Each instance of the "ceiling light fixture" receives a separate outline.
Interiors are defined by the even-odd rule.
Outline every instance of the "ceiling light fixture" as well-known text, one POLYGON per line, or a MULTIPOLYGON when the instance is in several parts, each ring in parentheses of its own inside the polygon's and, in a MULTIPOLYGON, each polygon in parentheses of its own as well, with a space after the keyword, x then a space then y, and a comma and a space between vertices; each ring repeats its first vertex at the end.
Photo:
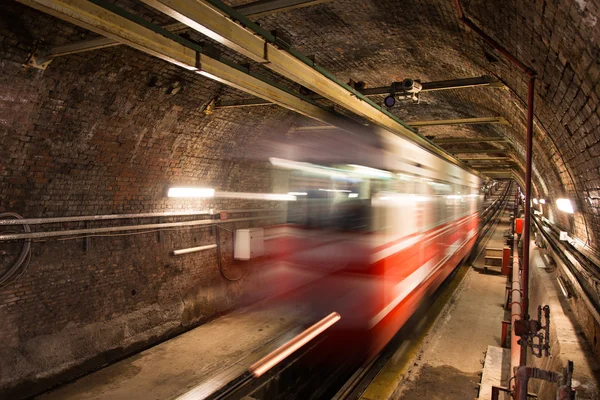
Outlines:
POLYGON ((562 198, 560 198, 556 200, 556 205, 558 209, 562 211, 570 214, 574 213, 574 209, 570 199, 562 198))

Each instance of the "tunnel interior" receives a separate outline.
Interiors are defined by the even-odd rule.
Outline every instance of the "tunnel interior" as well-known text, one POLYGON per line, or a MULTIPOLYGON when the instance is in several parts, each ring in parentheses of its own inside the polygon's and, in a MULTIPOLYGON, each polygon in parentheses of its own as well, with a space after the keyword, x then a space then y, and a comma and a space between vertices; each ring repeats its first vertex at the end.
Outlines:
MULTIPOLYGON (((206 212, 199 218, 207 223, 180 229, 139 229, 135 234, 111 232, 81 235, 76 230, 113 227, 126 222, 110 220, 69 220, 35 226, 35 231, 70 230, 75 233, 55 239, 43 236, 24 242, 1 242, 0 274, 6 275, 18 261, 21 268, 0 286, 0 334, 5 340, 0 349, 0 389, 30 396, 198 326, 258 297, 268 278, 260 274, 247 274, 248 265, 233 261, 233 230, 254 228, 268 222, 270 216, 249 210, 279 213, 282 203, 254 197, 170 198, 167 189, 176 186, 207 187, 222 193, 269 193, 279 184, 264 156, 266 142, 305 135, 326 136, 329 117, 370 129, 378 124, 351 108, 354 100, 334 102, 289 77, 297 70, 278 71, 274 61, 262 62, 244 51, 186 26, 168 35, 162 29, 177 23, 176 16, 164 12, 164 0, 136 1, 12 0, 0 3, 0 213, 16 213, 25 218, 52 218, 132 214, 126 225, 178 223, 198 220, 192 213, 206 212), (233 69, 289 95, 311 110, 302 112, 260 98, 258 92, 227 82, 224 77, 192 70, 211 65, 197 52, 189 57, 197 63, 187 68, 124 43, 90 45, 103 38, 97 30, 58 17, 43 7, 89 3, 129 19, 173 43, 195 46, 211 59, 226 60, 233 69), (204 245, 219 240, 223 253, 204 252, 174 257, 172 250, 204 245), (204 226, 222 210, 236 220, 223 229, 204 226), (21 260, 23 246, 30 246, 29 254, 21 260)), ((460 20, 455 1, 328 0, 257 12, 250 1, 228 0, 223 5, 248 21, 237 25, 274 35, 273 46, 284 52, 292 49, 308 64, 355 92, 346 96, 366 102, 384 118, 402 121, 408 133, 475 171, 484 180, 513 181, 522 186, 526 179, 526 141, 529 76, 460 20), (409 78, 425 89, 414 95, 393 88, 409 78), (391 108, 383 100, 391 94, 399 95, 391 108), (477 86, 453 81, 475 79, 477 86), (445 90, 426 89, 445 82, 445 90)), ((508 2, 461 1, 463 14, 527 67, 535 75, 531 197, 545 201, 534 209, 570 236, 577 248, 595 258, 600 250, 600 24, 600 4, 597 0, 508 2), (558 209, 556 199, 569 199, 574 209, 571 214, 558 209)), ((21 233, 21 227, 0 225, 2 234, 21 233)), ((595 332, 591 336, 595 353, 599 348, 595 332)), ((352 149, 348 156, 357 157, 361 149, 352 149)))

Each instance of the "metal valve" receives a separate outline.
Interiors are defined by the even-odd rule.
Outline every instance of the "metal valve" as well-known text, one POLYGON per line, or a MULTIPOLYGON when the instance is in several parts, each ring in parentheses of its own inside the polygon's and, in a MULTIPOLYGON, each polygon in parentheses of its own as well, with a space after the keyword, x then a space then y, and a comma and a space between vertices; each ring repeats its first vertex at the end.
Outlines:
POLYGON ((538 320, 533 320, 529 319, 525 320, 516 320, 514 327, 516 335, 520 337, 518 343, 521 345, 525 344, 531 348, 533 355, 539 358, 543 355, 547 358, 550 354, 550 307, 547 305, 543 306, 538 306, 538 320), (544 322, 542 325, 542 313, 543 312, 544 322))

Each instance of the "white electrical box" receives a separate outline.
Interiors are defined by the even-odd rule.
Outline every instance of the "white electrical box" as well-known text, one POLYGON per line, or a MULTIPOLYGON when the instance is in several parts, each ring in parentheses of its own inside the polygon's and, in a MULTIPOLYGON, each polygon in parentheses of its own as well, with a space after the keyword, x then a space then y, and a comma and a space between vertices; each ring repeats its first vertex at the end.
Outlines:
POLYGON ((568 232, 562 231, 560 231, 559 241, 569 241, 569 239, 568 232))
POLYGON ((235 231, 234 258, 240 260, 247 260, 264 255, 264 232, 263 228, 251 228, 249 229, 239 229, 235 231))

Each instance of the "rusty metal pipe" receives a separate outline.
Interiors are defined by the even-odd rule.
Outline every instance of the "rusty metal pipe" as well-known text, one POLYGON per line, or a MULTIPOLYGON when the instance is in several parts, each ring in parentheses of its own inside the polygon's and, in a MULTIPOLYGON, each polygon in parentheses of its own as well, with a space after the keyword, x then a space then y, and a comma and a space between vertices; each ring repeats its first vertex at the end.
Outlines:
MULTIPOLYGON (((522 319, 528 319, 529 291, 529 268, 531 209, 532 163, 534 103, 535 76, 531 76, 528 83, 527 123, 526 144, 526 166, 525 189, 524 223, 523 230, 523 254, 522 295, 523 299, 522 310, 522 319)), ((526 353, 521 355, 522 365, 525 365, 526 357, 526 353)))
MULTIPOLYGON (((512 374, 520 364, 520 354, 521 352, 519 342, 518 344, 519 338, 515 333, 515 329, 514 328, 516 320, 521 318, 521 289, 520 270, 517 240, 517 234, 513 234, 514 239, 513 242, 513 263, 511 283, 511 301, 510 305, 511 321, 511 337, 510 370, 512 374)), ((514 383, 518 385, 518 381, 514 383)))
MULTIPOLYGON (((529 265, 530 225, 531 206, 532 155, 534 107, 535 81, 536 71, 527 66, 481 29, 469 18, 464 14, 460 0, 454 0, 455 5, 460 21, 483 39, 487 43, 509 60, 523 72, 529 76, 528 89, 527 116, 526 149, 526 155, 525 200, 525 209, 523 233, 523 254, 522 291, 521 318, 528 319, 529 265)), ((527 350, 526 346, 521 347, 520 362, 521 366, 525 366, 526 362, 527 350)), ((526 400, 526 392, 525 397, 521 397, 522 400, 526 400)), ((510 352, 515 351, 513 347, 510 352)), ((514 322, 512 326, 514 332, 514 322)))
POLYGON ((556 398, 558 400, 569 400, 569 390, 562 390, 565 385, 565 377, 563 374, 553 371, 544 370, 533 367, 520 366, 517 370, 515 376, 517 381, 517 385, 519 388, 517 394, 517 399, 527 400, 528 382, 530 378, 544 380, 550 382, 558 383, 559 387, 556 398))
POLYGON ((514 56, 494 39, 488 35, 469 18, 464 14, 460 0, 454 0, 455 7, 457 11, 460 21, 468 27, 478 35, 486 42, 504 56, 521 70, 530 76, 535 76, 537 73, 514 56))

